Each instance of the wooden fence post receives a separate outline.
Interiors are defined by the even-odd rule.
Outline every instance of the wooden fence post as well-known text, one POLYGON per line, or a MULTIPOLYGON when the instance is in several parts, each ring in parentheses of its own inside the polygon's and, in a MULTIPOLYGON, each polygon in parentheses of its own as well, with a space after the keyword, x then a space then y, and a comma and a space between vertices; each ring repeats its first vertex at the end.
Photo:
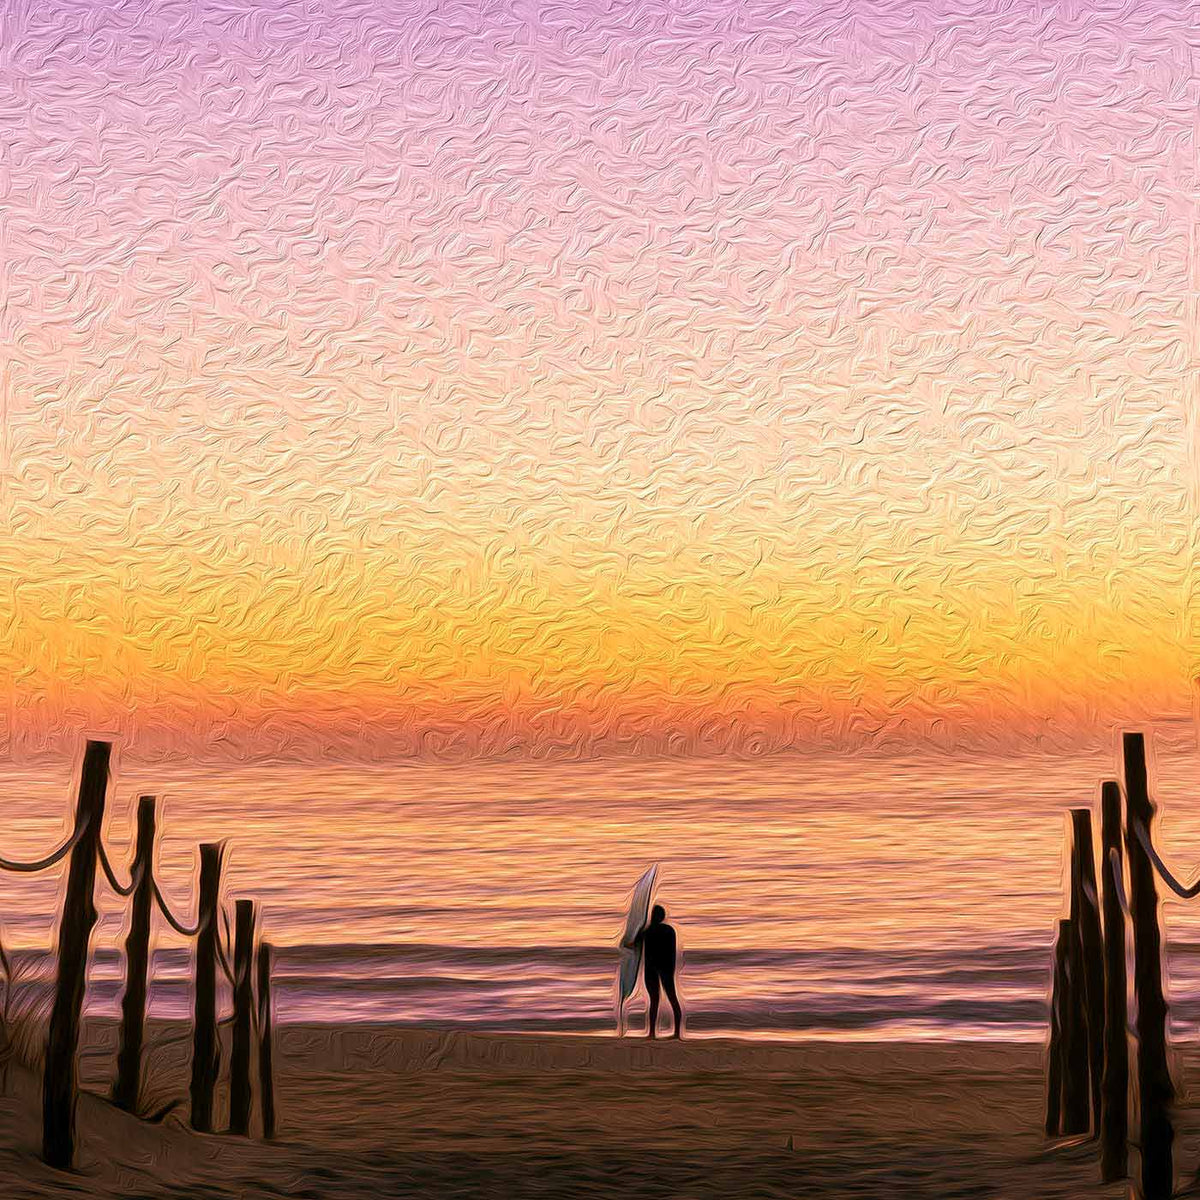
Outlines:
POLYGON ((1127 815, 1125 841, 1130 883, 1130 906, 1134 946, 1134 984, 1137 1012, 1137 1074, 1140 1116, 1140 1193, 1144 1200, 1166 1200, 1172 1194, 1174 1133, 1170 1110, 1174 1097, 1166 1050, 1167 1008, 1163 991, 1158 906, 1154 867, 1138 835, 1139 826, 1149 839, 1155 809, 1148 792, 1144 735, 1126 732, 1123 739, 1127 815))
POLYGON ((255 915, 253 901, 237 900, 235 906, 235 929, 233 1001, 234 1012, 231 1053, 230 1100, 230 1131, 245 1136, 249 1131, 252 1098, 250 1077, 253 1006, 253 959, 255 915))
POLYGON ((136 848, 132 871, 136 884, 131 903, 130 925, 125 945, 126 973, 116 1079, 112 1094, 113 1102, 125 1111, 136 1112, 138 1105, 148 986, 149 946, 153 897, 153 860, 155 836, 155 797, 141 796, 138 804, 136 848))
POLYGON ((1102 784, 1102 835, 1103 925, 1105 964, 1105 1030, 1101 1125, 1101 1175, 1105 1183, 1126 1177, 1128 1168, 1128 1085, 1129 1063, 1125 920, 1121 899, 1121 881, 1123 866, 1121 843, 1121 797, 1118 782, 1108 780, 1102 784))
POLYGON ((199 887, 198 918, 199 927, 196 942, 193 1053, 190 1091, 192 1128, 207 1133, 212 1131, 214 1093, 219 1069, 220 1049, 217 1037, 216 990, 218 915, 221 863, 221 845, 203 843, 200 847, 201 865, 199 887))
POLYGON ((1071 936, 1067 946, 1065 1002, 1063 1012, 1063 1094, 1062 1133, 1068 1136, 1087 1134, 1090 1128, 1089 1053, 1087 1025, 1087 1001, 1081 928, 1082 916, 1081 876, 1078 845, 1072 835, 1070 843, 1069 904, 1070 916, 1068 926, 1071 936))
POLYGON ((76 825, 86 822, 86 828, 71 852, 67 886, 58 935, 58 960, 55 998, 48 1032, 43 1083, 43 1157, 50 1166, 65 1169, 73 1165, 75 1137, 75 1110, 77 1095, 77 1049, 88 962, 90 937, 97 917, 94 901, 95 876, 102 825, 111 749, 110 742, 87 741, 77 802, 76 825))
POLYGON ((259 1084, 263 1137, 268 1140, 274 1138, 276 1121, 275 1117, 272 1054, 271 968, 272 948, 269 943, 263 942, 259 944, 257 964, 258 973, 259 1061, 259 1084))
POLYGON ((1050 1022, 1050 1037, 1047 1068, 1047 1095, 1045 1132, 1048 1137, 1056 1137, 1061 1133, 1064 1071, 1063 1016, 1067 996, 1066 963, 1068 943, 1071 936, 1069 921, 1062 919, 1058 923, 1054 950, 1050 1022))
POLYGON ((1077 874, 1080 920, 1078 931, 1083 962, 1084 996, 1086 1014, 1091 1104, 1091 1129, 1096 1137, 1100 1132, 1104 1051, 1104 971, 1103 948, 1090 809, 1082 808, 1071 810, 1075 850, 1074 863, 1077 874))

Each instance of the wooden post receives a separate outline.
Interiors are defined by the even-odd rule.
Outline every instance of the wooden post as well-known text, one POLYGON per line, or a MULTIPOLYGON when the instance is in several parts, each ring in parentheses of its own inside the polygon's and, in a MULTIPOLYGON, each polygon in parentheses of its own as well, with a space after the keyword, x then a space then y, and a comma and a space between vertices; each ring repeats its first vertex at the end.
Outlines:
POLYGON ((1137 1074, 1140 1116, 1140 1194, 1144 1200, 1166 1200, 1172 1194, 1174 1133, 1170 1110, 1175 1095, 1167 1061, 1166 1038, 1167 1010, 1162 983, 1161 944, 1154 867, 1138 835, 1139 825, 1149 838, 1155 809, 1148 792, 1144 736, 1140 733, 1125 733, 1123 739, 1127 815, 1125 841, 1130 883, 1129 899, 1134 946, 1134 984, 1137 1013, 1137 1074))
POLYGON ((1127 989, 1125 923, 1120 891, 1123 863, 1121 848, 1121 798, 1118 782, 1108 780, 1102 784, 1102 862, 1105 971, 1105 1027, 1101 1125, 1101 1174, 1105 1183, 1126 1177, 1128 1169, 1128 1086, 1127 989))
POLYGON ((213 1105, 220 1058, 216 1014, 216 983, 219 891, 221 868, 221 847, 217 844, 201 844, 200 849, 201 868, 200 873, 198 913, 199 930, 196 941, 193 1052, 190 1092, 192 1128, 202 1132, 211 1132, 213 1125, 213 1105))
POLYGON ((136 1112, 138 1106, 149 970, 149 945, 153 896, 153 859, 155 835, 155 797, 141 796, 138 804, 136 849, 132 869, 133 877, 138 880, 132 897, 129 929, 125 945, 126 973, 116 1079, 112 1094, 113 1102, 125 1111, 136 1112))
POLYGON ((1064 1056, 1063 1033, 1063 1011, 1066 1000, 1066 956, 1071 933, 1068 920, 1062 919, 1058 923, 1054 952, 1050 1020, 1050 1037, 1047 1068, 1047 1095, 1045 1132, 1048 1137, 1057 1137, 1062 1128, 1063 1076, 1064 1056))
POLYGON ((253 987, 254 906, 251 900, 237 900, 235 906, 235 929, 233 1002, 234 1012, 231 1053, 230 1102, 230 1132, 245 1136, 249 1131, 252 1099, 250 1073, 251 1060, 253 987))
POLYGON ((1079 902, 1080 921, 1078 930, 1083 967, 1084 998, 1087 1033, 1091 1107, 1091 1128, 1094 1135, 1099 1137, 1102 1105, 1102 1078, 1104 1055, 1104 959, 1090 809, 1083 808, 1071 810, 1079 902))
POLYGON ((1068 925, 1071 936, 1067 946, 1065 999, 1063 1015, 1063 1095, 1062 1132, 1069 1137, 1088 1134, 1090 1126, 1089 1057, 1086 986, 1081 934, 1082 910, 1081 872, 1078 846, 1073 837, 1071 842, 1069 888, 1070 917, 1068 925))
POLYGON ((263 1137, 268 1140, 274 1137, 276 1124, 274 1099, 272 1050, 271 964, 272 950, 270 943, 262 942, 259 947, 257 964, 258 973, 259 1061, 259 1084, 263 1137))
POLYGON ((110 742, 87 741, 77 802, 76 824, 86 822, 86 828, 71 852, 67 886, 59 928, 56 991, 48 1033, 43 1084, 43 1157, 50 1166, 67 1170, 73 1165, 75 1138, 75 1109, 77 1097, 77 1049, 88 962, 90 937, 98 916, 94 904, 95 875, 103 817, 111 748, 110 742))

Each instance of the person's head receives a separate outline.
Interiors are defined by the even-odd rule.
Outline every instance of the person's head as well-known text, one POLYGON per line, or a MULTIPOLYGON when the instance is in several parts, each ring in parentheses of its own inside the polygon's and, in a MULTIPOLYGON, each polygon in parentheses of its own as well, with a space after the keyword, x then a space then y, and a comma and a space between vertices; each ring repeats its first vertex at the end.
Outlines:
POLYGON ((652 910, 651 917, 651 924, 660 924, 665 920, 666 912, 663 906, 659 905, 655 905, 652 910))

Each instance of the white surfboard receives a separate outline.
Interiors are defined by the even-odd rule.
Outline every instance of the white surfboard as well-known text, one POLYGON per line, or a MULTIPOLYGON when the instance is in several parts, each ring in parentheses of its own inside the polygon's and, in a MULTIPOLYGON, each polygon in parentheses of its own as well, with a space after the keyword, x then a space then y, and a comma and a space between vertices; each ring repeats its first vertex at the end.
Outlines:
POLYGON ((642 960, 642 948, 640 944, 632 950, 623 944, 633 940, 648 924, 650 906, 658 869, 656 865, 649 868, 638 880, 633 890, 624 931, 621 938, 620 961, 617 984, 617 1023, 619 1036, 624 1034, 624 1012, 625 1004, 635 989, 642 960))

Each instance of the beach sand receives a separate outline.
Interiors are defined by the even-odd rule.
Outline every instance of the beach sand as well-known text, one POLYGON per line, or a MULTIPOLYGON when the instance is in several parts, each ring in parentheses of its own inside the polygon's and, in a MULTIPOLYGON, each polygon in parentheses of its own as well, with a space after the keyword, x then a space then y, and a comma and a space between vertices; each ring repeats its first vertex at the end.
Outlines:
MULTIPOLYGON (((992 1197, 1125 1196, 1128 1185, 1100 1186, 1094 1145, 1048 1145, 1041 1133, 1044 1087, 1041 1048, 1000 1044, 896 1044, 698 1039, 648 1044, 640 1039, 529 1036, 365 1027, 296 1026, 277 1032, 278 1140, 271 1143, 189 1131, 185 1104, 156 1125, 133 1119, 87 1092, 80 1101, 78 1171, 57 1173, 41 1164, 39 1085, 35 1075, 19 1070, 0 1104, 0 1174, 7 1196, 184 1197, 572 1197, 992 1197)), ((148 1099, 186 1097, 189 1043, 182 1027, 155 1026, 148 1061, 148 1099)), ((100 1093, 112 1075, 114 1028, 93 1022, 81 1059, 85 1087, 100 1093)), ((1185 1195, 1200 1165, 1200 1122, 1186 1093, 1179 1106, 1178 1174, 1185 1195)), ((1200 1054, 1179 1059, 1177 1079, 1200 1078, 1200 1054)))

